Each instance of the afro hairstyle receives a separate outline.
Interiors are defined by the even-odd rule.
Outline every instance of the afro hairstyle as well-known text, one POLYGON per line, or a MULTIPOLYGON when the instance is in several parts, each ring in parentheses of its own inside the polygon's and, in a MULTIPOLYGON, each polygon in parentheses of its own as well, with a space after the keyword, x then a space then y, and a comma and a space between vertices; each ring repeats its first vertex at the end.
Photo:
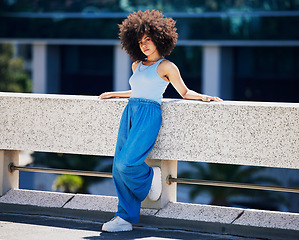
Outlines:
POLYGON ((147 10, 144 12, 140 11, 131 13, 122 23, 118 25, 120 30, 119 35, 121 42, 121 46, 127 53, 132 60, 133 61, 142 61, 146 59, 146 55, 144 55, 140 49, 139 44, 140 39, 144 36, 144 34, 148 35, 156 46, 158 51, 161 56, 165 56, 170 54, 175 46, 178 38, 177 29, 175 26, 176 22, 172 18, 168 18, 164 17, 162 13, 158 11, 154 10, 147 10))

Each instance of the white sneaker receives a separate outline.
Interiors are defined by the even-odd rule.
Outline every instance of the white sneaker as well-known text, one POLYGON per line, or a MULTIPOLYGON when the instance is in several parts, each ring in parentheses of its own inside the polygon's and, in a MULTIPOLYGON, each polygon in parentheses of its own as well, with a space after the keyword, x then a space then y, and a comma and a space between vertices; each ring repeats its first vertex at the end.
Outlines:
POLYGON ((104 223, 102 227, 102 231, 111 232, 129 231, 132 231, 132 224, 123 219, 118 216, 116 216, 108 222, 104 223))
POLYGON ((148 195, 149 199, 153 201, 157 201, 160 197, 162 192, 162 186, 161 173, 161 169, 158 167, 153 167, 154 174, 152 182, 151 188, 148 195))

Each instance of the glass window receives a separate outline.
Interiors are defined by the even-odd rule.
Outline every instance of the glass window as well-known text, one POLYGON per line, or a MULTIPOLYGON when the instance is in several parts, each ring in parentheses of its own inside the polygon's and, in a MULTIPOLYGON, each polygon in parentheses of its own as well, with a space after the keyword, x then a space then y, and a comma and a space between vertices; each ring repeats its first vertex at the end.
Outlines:
POLYGON ((62 52, 61 84, 61 93, 64 94, 91 95, 98 95, 103 92, 113 90, 113 47, 109 46, 63 46, 61 50, 62 52))
POLYGON ((0 18, 0 37, 7 38, 43 38, 58 39, 56 38, 65 39, 117 39, 118 35, 118 28, 117 24, 121 23, 121 19, 61 19, 41 18, 43 19, 35 18, 6 18, 0 18))
MULTIPOLYGON (((204 40, 299 40, 299 31, 295 30, 294 26, 299 26, 299 16, 297 17, 226 17, 220 18, 216 17, 202 18, 174 18, 177 22, 177 26, 179 35, 179 39, 204 40)), ((75 39, 117 39, 119 30, 117 24, 121 23, 123 19, 119 18, 68 18, 64 19, 52 18, 22 18, 0 17, 0 38, 28 38, 75 39)))
POLYGON ((280 18, 270 17, 226 17, 222 18, 204 18, 176 19, 178 28, 179 39, 218 40, 284 40, 288 39, 297 40, 299 39, 299 31, 294 30, 294 26, 299 25, 299 17, 278 17, 280 18))
POLYGON ((88 0, 84 1, 76 0, 57 0, 41 1, 19 0, 3 0, 1 8, 2 9, 7 12, 80 12, 128 12, 149 9, 156 9, 168 12, 196 12, 225 11, 223 12, 232 11, 274 11, 281 10, 285 11, 294 10, 299 10, 299 2, 294 0, 250 0, 252 1, 244 0, 207 0, 203 1, 187 0, 104 0, 88 0))
POLYGON ((263 101, 292 102, 299 102, 299 97, 298 93, 299 85, 299 73, 298 69, 299 63, 299 47, 239 47, 234 50, 235 73, 234 80, 234 96, 235 100, 263 101))
POLYGON ((299 32, 293 27, 299 25, 299 1, 289 0, 284 1, 276 0, 251 1, 241 0, 207 0, 203 1, 185 0, 91 0, 84 1, 70 0, 31 1, 25 0, 5 0, 0 7, 0 37, 9 38, 70 38, 117 39, 118 25, 130 12, 139 10, 154 9, 162 10, 165 15, 176 19, 181 39, 218 40, 285 40, 299 40, 299 32))

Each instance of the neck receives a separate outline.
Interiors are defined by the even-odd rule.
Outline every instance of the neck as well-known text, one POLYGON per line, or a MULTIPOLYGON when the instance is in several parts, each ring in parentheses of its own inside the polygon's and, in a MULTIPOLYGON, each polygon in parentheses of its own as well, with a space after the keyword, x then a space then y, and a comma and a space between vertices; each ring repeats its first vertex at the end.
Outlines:
POLYGON ((156 62, 163 58, 163 57, 160 56, 156 58, 148 58, 144 61, 147 62, 151 63, 156 62))
POLYGON ((146 61, 149 62, 155 62, 161 59, 162 57, 157 50, 155 52, 147 56, 147 57, 146 61))

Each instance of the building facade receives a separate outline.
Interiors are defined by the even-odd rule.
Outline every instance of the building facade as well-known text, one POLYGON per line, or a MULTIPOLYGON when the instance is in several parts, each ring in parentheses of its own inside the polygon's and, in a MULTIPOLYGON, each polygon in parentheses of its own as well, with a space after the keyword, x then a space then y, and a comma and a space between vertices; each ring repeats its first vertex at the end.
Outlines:
MULTIPOLYGON (((118 37, 118 24, 132 11, 151 9, 161 10, 167 16, 173 17, 177 22, 179 37, 177 46, 171 55, 166 57, 177 64, 188 87, 206 94, 219 96, 226 100, 270 101, 299 102, 297 91, 299 84, 299 30, 299 0, 280 1, 266 0, 261 1, 229 0, 224 1, 216 0, 197 1, 187 0, 147 0, 89 0, 85 1, 71 0, 60 1, 56 0, 46 1, 6 0, 1 3, 0 42, 9 41, 16 43, 18 54, 25 56, 34 84, 34 92, 41 93, 82 94, 97 95, 104 91, 129 89, 128 80, 131 73, 131 61, 120 47, 118 37)), ((179 97, 173 88, 169 87, 164 97, 179 97)))

